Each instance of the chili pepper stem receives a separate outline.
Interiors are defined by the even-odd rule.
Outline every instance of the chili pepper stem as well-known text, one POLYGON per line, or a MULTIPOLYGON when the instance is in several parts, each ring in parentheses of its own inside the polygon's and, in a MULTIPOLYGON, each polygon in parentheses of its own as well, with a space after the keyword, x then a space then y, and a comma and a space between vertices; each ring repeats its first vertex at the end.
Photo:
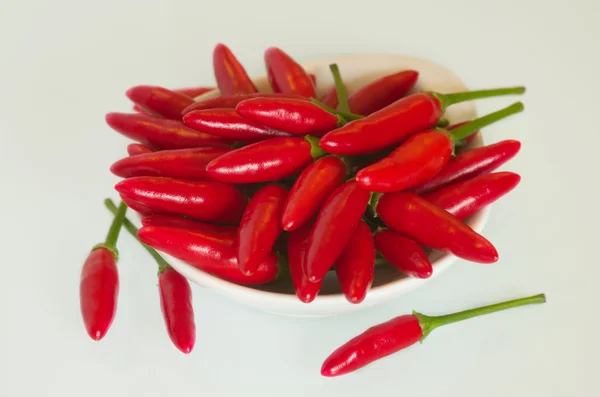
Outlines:
POLYGON ((310 101, 311 102, 317 105, 327 111, 333 114, 340 116, 344 119, 348 121, 351 121, 360 119, 364 117, 365 116, 355 114, 348 112, 346 112, 332 108, 315 98, 311 98, 310 101))
POLYGON ((413 315, 417 317, 423 332, 421 342, 435 329, 442 326, 476 317, 525 305, 546 303, 546 299, 545 294, 539 294, 533 296, 512 300, 490 305, 441 316, 429 316, 413 311, 413 315))
POLYGON ((447 94, 433 93, 440 101, 443 109, 445 110, 448 106, 462 102, 479 99, 501 96, 512 95, 520 95, 524 93, 526 89, 523 85, 517 87, 513 87, 481 90, 462 92, 447 94))
POLYGON ((93 247, 92 251, 99 248, 103 248, 107 249, 113 253, 116 259, 118 259, 118 251, 116 245, 120 232, 122 226, 124 221, 126 211, 128 207, 122 200, 117 210, 114 212, 115 216, 113 220, 104 243, 100 243, 93 247))
POLYGON ((455 142, 463 140, 475 132, 482 128, 514 114, 522 112, 524 110, 524 106, 522 102, 516 102, 510 106, 476 119, 468 123, 448 132, 453 141, 455 142))
POLYGON ((337 64, 330 64, 330 70, 333 76, 335 84, 338 100, 338 105, 341 112, 350 112, 348 101, 348 96, 347 91, 344 85, 339 68, 337 64))
POLYGON ((308 136, 304 136, 304 137, 309 143, 311 147, 311 155, 315 160, 324 156, 327 154, 319 145, 319 138, 307 135, 308 136))

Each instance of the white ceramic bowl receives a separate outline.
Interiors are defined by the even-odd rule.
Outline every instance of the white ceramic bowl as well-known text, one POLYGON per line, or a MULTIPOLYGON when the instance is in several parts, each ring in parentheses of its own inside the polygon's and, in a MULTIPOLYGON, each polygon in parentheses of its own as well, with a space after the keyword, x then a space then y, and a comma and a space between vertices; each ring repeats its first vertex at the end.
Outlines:
MULTIPOLYGON (((433 276, 425 280, 405 276, 389 266, 377 266, 374 284, 362 304, 351 304, 345 298, 337 284, 334 272, 329 272, 323 283, 322 291, 313 302, 306 304, 297 299, 290 282, 254 287, 241 286, 222 280, 168 255, 163 254, 173 267, 191 281, 205 287, 210 288, 244 305, 268 312, 299 317, 315 317, 335 315, 355 310, 361 310, 397 297, 426 283, 446 270, 456 260, 454 256, 433 251, 430 256, 433 266, 433 276)), ((381 76, 405 69, 416 69, 420 74, 415 91, 428 90, 444 93, 463 91, 467 89, 461 80, 449 70, 430 61, 397 55, 361 55, 363 56, 343 57, 311 61, 303 65, 307 71, 316 75, 318 93, 322 94, 334 84, 329 69, 330 63, 337 63, 350 94, 359 87, 381 76)), ((477 117, 473 103, 468 102, 451 106, 447 111, 445 116, 452 124, 477 117)), ((467 223, 478 232, 482 230, 489 214, 489 207, 467 219, 467 223)), ((255 82, 260 91, 270 91, 266 77, 259 77, 255 82)), ((197 98, 197 100, 216 96, 220 93, 216 89, 197 98)), ((470 145, 479 146, 483 143, 478 136, 470 145)))

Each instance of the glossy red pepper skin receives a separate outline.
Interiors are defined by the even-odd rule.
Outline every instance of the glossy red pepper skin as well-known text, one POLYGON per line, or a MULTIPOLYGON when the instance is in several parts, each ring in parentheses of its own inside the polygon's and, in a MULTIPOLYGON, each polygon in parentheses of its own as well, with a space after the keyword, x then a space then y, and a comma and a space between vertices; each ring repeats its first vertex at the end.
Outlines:
POLYGON ((280 180, 292 175, 305 167, 313 160, 310 143, 304 138, 296 137, 278 137, 248 145, 238 149, 233 150, 210 162, 206 168, 207 173, 215 180, 234 184, 267 182, 280 180))
POLYGON ((355 337, 334 351, 325 361, 321 369, 321 375, 329 377, 343 375, 359 369, 377 360, 390 355, 400 350, 408 347, 420 341, 423 336, 423 332, 417 317, 413 315, 402 315, 381 324, 371 327, 361 334, 355 337))
POLYGON ((312 80, 302 67, 287 54, 279 48, 271 47, 265 51, 264 58, 270 84, 274 91, 286 94, 295 94, 310 98, 316 98, 316 92, 312 80))
POLYGON ((83 266, 80 279, 80 298, 81 312, 86 330, 88 334, 92 339, 97 341, 102 339, 105 335, 113 321, 116 312, 119 287, 119 280, 117 266, 117 261, 114 254, 109 249, 100 247, 95 249, 90 253, 83 266))
POLYGON ((120 197, 123 202, 125 202, 128 207, 142 215, 145 216, 151 215, 157 213, 161 213, 161 211, 158 211, 150 207, 132 199, 124 195, 120 194, 120 197))
POLYGON ((219 136, 230 141, 251 142, 255 142, 279 136, 290 136, 290 134, 264 125, 250 120, 241 116, 233 109, 209 109, 207 110, 193 111, 184 115, 183 122, 188 126, 198 131, 209 134, 219 136))
POLYGON ((138 237, 146 244, 158 250, 191 264, 199 269, 230 282, 249 285, 258 285, 267 283, 275 280, 278 273, 277 256, 271 253, 264 259, 254 274, 249 276, 242 273, 237 260, 236 243, 236 237, 221 236, 202 231, 169 227, 145 226, 138 230, 138 237))
POLYGON ((190 286, 187 280, 170 266, 161 272, 158 277, 158 283, 161 309, 169 337, 175 346, 182 352, 186 354, 190 353, 195 345, 196 333, 194 313, 192 305, 192 294, 190 286))
POLYGON ((370 199, 370 193, 361 189, 355 181, 349 181, 340 186, 330 195, 320 211, 310 236, 306 262, 309 281, 314 282, 320 281, 334 264, 352 236, 362 217, 370 199))
POLYGON ((351 112, 357 114, 367 116, 389 105, 403 97, 409 93, 416 83, 419 75, 418 71, 410 70, 407 70, 385 76, 374 81, 362 87, 349 97, 348 101, 351 112))
POLYGON ((391 230, 385 229, 381 229, 375 235, 375 246, 384 258, 389 264, 405 274, 424 279, 430 277, 433 272, 432 266, 427 255, 421 246, 413 240, 403 236, 391 230))
POLYGON ((148 153, 152 153, 155 151, 145 145, 134 143, 127 145, 127 151, 128 155, 132 156, 140 154, 148 153))
POLYGON ((449 160, 445 167, 431 179, 411 189, 421 195, 440 189, 455 183, 461 182, 480 175, 484 175, 494 170, 516 156, 520 149, 521 143, 515 140, 506 140, 494 144, 473 149, 459 154, 455 157, 449 160))
POLYGON ((369 227, 361 220, 335 264, 335 270, 339 283, 346 298, 350 303, 357 304, 362 302, 365 298, 372 284, 374 277, 374 267, 376 255, 373 236, 369 227))
POLYGON ((364 118, 350 122, 344 126, 328 133, 322 137, 319 144, 326 151, 333 154, 348 155, 358 155, 372 153, 398 144, 412 134, 429 129, 434 128, 443 113, 440 101, 433 95, 426 93, 419 93, 405 97, 382 109, 364 118))
POLYGON ((229 236, 230 237, 237 237, 237 227, 233 226, 226 226, 210 224, 176 216, 162 215, 150 215, 142 218, 141 222, 143 226, 163 226, 195 230, 204 231, 212 234, 229 236))
POLYGON ((293 283, 296 295, 302 303, 310 303, 315 299, 319 292, 322 285, 322 281, 314 283, 309 281, 305 270, 306 266, 305 262, 309 240, 313 225, 312 223, 306 223, 305 225, 291 232, 287 236, 287 252, 291 278, 293 283))
POLYGON ((334 156, 327 156, 313 162, 304 169, 294 183, 290 191, 284 207, 281 222, 282 228, 287 231, 295 230, 303 225, 316 215, 331 193, 339 186, 343 183, 348 173, 348 167, 342 159, 334 156))
POLYGON ((148 207, 156 214, 170 214, 188 216, 196 219, 210 222, 235 223, 239 221, 247 202, 241 192, 232 186, 216 182, 196 181, 186 181, 163 177, 133 177, 120 182, 114 187, 119 193, 148 207))
POLYGON ((375 192, 392 192, 404 190, 429 180, 439 172, 448 162, 453 152, 454 146, 452 139, 446 132, 438 130, 428 130, 413 135, 404 143, 396 149, 387 157, 359 171, 356 176, 356 180, 363 189, 375 192))
POLYGON ((112 113, 108 113, 105 118, 107 123, 111 128, 125 136, 153 149, 178 149, 211 146, 226 146, 231 143, 223 138, 216 136, 199 132, 185 125, 181 121, 168 120, 142 114, 112 113))
POLYGON ((240 115, 245 118, 278 130, 287 132, 296 135, 311 135, 320 136, 338 127, 338 117, 330 113, 319 106, 306 100, 294 99, 288 99, 254 98, 239 103, 236 108, 236 112, 240 115))
POLYGON ((498 261, 498 253, 491 243, 457 218, 423 198, 409 192, 395 192, 397 193, 384 194, 379 198, 375 208, 380 219, 390 228, 426 246, 449 253, 470 261, 482 263, 492 263, 498 261))
POLYGON ((213 109, 233 109, 241 102, 249 99, 258 98, 283 98, 302 99, 306 99, 306 97, 292 94, 272 93, 256 93, 250 94, 228 96, 223 96, 207 99, 193 103, 181 111, 183 116, 191 111, 213 109))
POLYGON ((183 88, 172 90, 186 95, 192 98, 194 98, 215 89, 215 87, 190 87, 186 88, 183 88))
POLYGON ((455 216, 459 219, 464 219, 497 200, 512 190, 517 186, 521 179, 519 175, 511 172, 500 172, 487 175, 483 175, 469 180, 458 183, 436 191, 423 197, 437 206, 444 209, 455 216))
POLYGON ((281 233, 280 219, 283 207, 287 194, 287 190, 278 185, 271 184, 263 187, 252 196, 243 214, 238 230, 238 261, 241 271, 247 275, 252 275, 257 269, 261 262, 271 251, 275 242, 281 233))
POLYGON ((137 86, 128 90, 126 94, 128 98, 143 109, 151 113, 175 120, 181 120, 181 111, 193 103, 193 98, 185 94, 167 89, 162 87, 154 86, 137 86))
POLYGON ((338 100, 337 91, 335 86, 334 86, 328 90, 320 99, 320 103, 321 102, 327 106, 328 106, 335 109, 338 105, 338 100))
POLYGON ((222 44, 218 44, 213 51, 213 67, 218 88, 223 96, 256 93, 257 89, 249 77, 245 69, 228 47, 222 44))

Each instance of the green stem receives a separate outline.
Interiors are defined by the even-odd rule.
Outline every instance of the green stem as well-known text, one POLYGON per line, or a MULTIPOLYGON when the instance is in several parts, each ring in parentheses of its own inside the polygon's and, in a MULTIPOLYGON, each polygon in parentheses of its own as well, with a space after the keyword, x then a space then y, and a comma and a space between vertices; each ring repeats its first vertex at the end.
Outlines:
POLYGON ((348 96, 346 88, 343 82, 339 68, 337 64, 330 64, 330 70, 333 76, 335 84, 337 94, 338 102, 338 106, 341 112, 345 112, 349 113, 350 111, 348 100, 348 96))
POLYGON ((436 127, 440 128, 444 128, 448 126, 449 124, 449 120, 447 118, 441 117, 443 118, 440 118, 436 126, 436 127))
POLYGON ((470 122, 448 132, 453 141, 459 141, 464 139, 475 132, 488 125, 512 115, 524 111, 524 106, 522 102, 517 102, 507 107, 482 117, 476 119, 470 122))
POLYGON ((349 121, 357 120, 363 118, 364 118, 364 116, 347 112, 344 112, 330 107, 323 103, 317 99, 311 97, 310 101, 315 104, 327 111, 338 116, 340 116, 349 121))
POLYGON ((526 90, 524 86, 517 87, 513 87, 493 89, 479 90, 447 94, 433 93, 442 103, 442 108, 444 109, 448 106, 458 103, 473 100, 493 97, 511 95, 522 95, 526 90))
POLYGON ((116 251, 116 245, 125 216, 127 208, 126 204, 123 202, 121 202, 116 212, 115 211, 115 216, 109 230, 103 246, 112 250, 116 251))
POLYGON ((311 155, 315 160, 320 158, 326 155, 327 154, 319 145, 319 139, 315 137, 308 135, 304 137, 309 143, 311 147, 311 155))
MULTIPOLYGON (((155 260, 158 264, 159 272, 160 273, 171 266, 159 255, 157 251, 143 243, 137 236, 138 230, 133 224, 130 220, 125 217, 123 219, 123 225, 127 230, 147 251, 155 260)), ((116 214, 118 210, 113 201, 108 198, 104 200, 105 207, 110 210, 114 214, 116 214)))

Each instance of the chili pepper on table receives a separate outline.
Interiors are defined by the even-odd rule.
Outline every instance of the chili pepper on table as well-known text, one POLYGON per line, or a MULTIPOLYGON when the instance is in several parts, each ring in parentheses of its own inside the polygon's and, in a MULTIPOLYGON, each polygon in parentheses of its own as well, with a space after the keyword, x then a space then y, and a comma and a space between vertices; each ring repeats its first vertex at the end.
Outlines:
POLYGON ((105 117, 107 124, 113 129, 123 135, 153 149, 179 149, 210 146, 226 146, 231 143, 227 140, 220 137, 200 132, 188 127, 179 121, 163 119, 143 114, 113 113, 108 113, 105 117))
POLYGON ((472 121, 452 131, 437 129, 420 132, 410 137, 387 157, 359 171, 356 176, 356 180, 363 189, 375 192, 391 192, 404 190, 426 182, 436 175, 446 165, 454 151, 454 142, 461 140, 483 127, 521 111, 525 108, 520 101, 510 106, 472 121))
POLYGON ((162 87, 154 86, 136 86, 125 92, 128 98, 143 109, 151 113, 165 117, 169 119, 180 120, 182 110, 194 102, 193 98, 185 94, 167 89, 162 87))
POLYGON ((104 243, 97 244, 89 254, 82 268, 80 279, 80 307, 83 320, 88 335, 94 340, 98 341, 103 338, 113 322, 116 311, 119 288, 119 281, 117 265, 118 257, 118 252, 116 245, 126 212, 127 206, 122 201, 113 220, 104 243))
POLYGON ((158 214, 170 214, 187 216, 200 220, 212 222, 231 223, 238 222, 246 205, 247 201, 240 191, 232 186, 216 182, 200 181, 186 181, 164 177, 131 177, 120 182, 114 187, 120 194, 146 206, 158 214))
POLYGON ((218 44, 213 51, 213 66, 217 85, 222 95, 226 96, 231 95, 246 94, 259 92, 256 87, 248 76, 247 72, 228 47, 223 44, 218 44))
POLYGON ((391 230, 387 229, 379 229, 374 236, 375 246, 384 258, 389 264, 405 274, 421 278, 428 278, 432 275, 433 269, 427 255, 421 246, 413 240, 391 230))
POLYGON ((127 151, 128 155, 132 156, 145 153, 151 153, 155 151, 145 145, 134 143, 127 145, 127 151))
POLYGON ((344 155, 356 155, 372 153, 398 144, 414 133, 434 128, 447 107, 454 104, 466 101, 503 95, 523 94, 525 87, 516 87, 446 94, 436 93, 419 93, 407 96, 380 110, 375 112, 364 118, 356 120, 326 134, 320 141, 320 146, 329 153, 344 155))
MULTIPOLYGON (((191 289, 187 280, 170 266, 154 249, 144 244, 137 236, 138 229, 126 218, 124 220, 124 226, 128 231, 147 251, 155 260, 159 268, 158 275, 159 283, 158 283, 160 298, 161 309, 169 337, 175 346, 181 351, 186 354, 190 353, 195 345, 196 333, 194 314, 192 303, 192 294, 191 289)), ((111 199, 105 199, 105 205, 111 212, 116 213, 117 209, 111 199)))
POLYGON ((274 92, 278 92, 286 94, 296 94, 311 98, 316 98, 316 92, 312 81, 304 69, 287 54, 279 48, 271 47, 265 51, 264 57, 269 81, 274 92))
POLYGON ((206 99, 193 103, 187 107, 182 112, 182 116, 190 112, 198 110, 217 109, 233 109, 241 102, 249 99, 260 98, 267 98, 280 99, 284 98, 297 99, 308 99, 302 96, 293 94, 271 93, 255 93, 253 94, 249 94, 229 96, 222 96, 214 98, 206 99))
POLYGON ((163 226, 181 228, 193 230, 205 231, 214 234, 235 237, 237 236, 237 227, 231 226, 216 225, 197 221, 177 216, 161 215, 150 215, 142 218, 141 222, 143 226, 163 226))
POLYGON ((321 369, 321 375, 329 377, 343 375, 357 370, 379 359, 383 358, 424 340, 434 329, 442 326, 480 316, 525 305, 546 303, 546 298, 544 294, 537 295, 513 300, 441 316, 429 316, 413 311, 413 314, 399 316, 381 324, 371 327, 361 334, 355 337, 337 349, 325 360, 321 369))
POLYGON ((412 70, 406 70, 399 72, 384 76, 360 88, 352 95, 348 99, 350 111, 357 114, 367 116, 389 105, 403 97, 410 92, 416 83, 419 75, 418 71, 412 70))
POLYGON ((373 207, 377 215, 389 228, 426 246, 443 251, 473 262, 486 263, 492 263, 498 261, 498 254, 494 246, 487 240, 457 218, 443 209, 438 207, 425 199, 413 193, 407 192, 397 192, 382 195, 375 199, 373 207))
POLYGON ((309 282, 306 272, 306 264, 305 264, 309 238, 312 230, 313 225, 310 221, 299 228, 292 231, 287 234, 287 255, 291 278, 295 291, 297 297, 304 303, 310 303, 315 299, 319 292, 322 285, 322 281, 314 282, 309 282))

